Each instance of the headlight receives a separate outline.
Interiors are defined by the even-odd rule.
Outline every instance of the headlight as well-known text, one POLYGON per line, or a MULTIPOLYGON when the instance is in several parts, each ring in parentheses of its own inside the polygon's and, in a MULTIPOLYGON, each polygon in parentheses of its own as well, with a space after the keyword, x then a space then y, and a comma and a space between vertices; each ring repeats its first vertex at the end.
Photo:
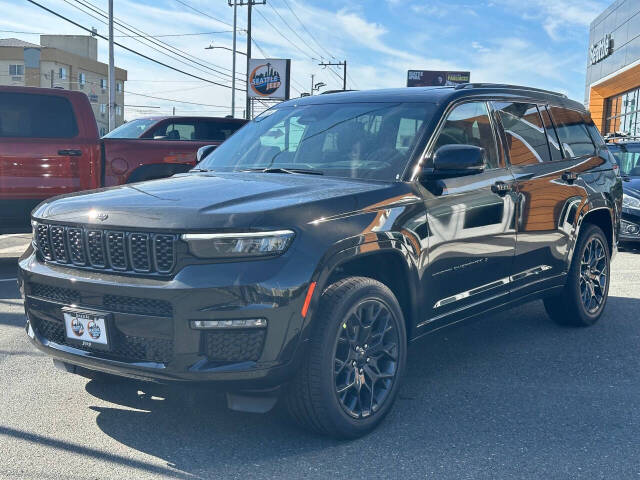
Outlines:
POLYGON ((295 234, 290 230, 278 230, 280 231, 233 233, 195 233, 183 234, 181 238, 187 243, 192 254, 201 258, 220 258, 253 257, 273 255, 278 255, 284 253, 292 241, 295 234))
POLYGON ((640 209, 640 199, 630 196, 626 194, 623 194, 623 207, 634 209, 640 209))

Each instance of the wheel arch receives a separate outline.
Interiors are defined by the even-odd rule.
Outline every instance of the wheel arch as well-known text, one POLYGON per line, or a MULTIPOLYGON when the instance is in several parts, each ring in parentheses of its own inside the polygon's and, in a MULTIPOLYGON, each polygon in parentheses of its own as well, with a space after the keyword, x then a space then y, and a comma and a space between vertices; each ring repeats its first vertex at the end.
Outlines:
POLYGON ((419 317, 419 282, 417 270, 412 253, 398 240, 388 240, 383 242, 371 242, 340 251, 325 261, 316 278, 318 295, 315 295, 315 307, 312 303, 310 311, 312 316, 317 309, 317 304, 325 289, 340 279, 352 276, 361 276, 371 278, 381 282, 392 291, 399 303, 404 317, 408 340, 412 338, 416 322, 419 317))

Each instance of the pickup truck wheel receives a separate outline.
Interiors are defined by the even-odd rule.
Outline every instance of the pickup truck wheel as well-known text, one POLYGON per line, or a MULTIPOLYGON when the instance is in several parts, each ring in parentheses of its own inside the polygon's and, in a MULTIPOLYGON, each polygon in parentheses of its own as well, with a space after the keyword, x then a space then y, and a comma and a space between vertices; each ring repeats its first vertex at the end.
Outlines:
POLYGON ((603 312, 608 296, 610 272, 610 254, 607 241, 602 230, 595 225, 588 225, 585 231, 583 231, 577 243, 566 284, 562 294, 544 299, 545 308, 548 314, 556 323, 567 326, 590 326, 597 322, 603 312))
POLYGON ((402 312, 395 296, 385 285, 373 279, 362 277, 349 277, 333 284, 324 291, 320 300, 320 307, 314 316, 316 322, 305 360, 293 382, 288 387, 285 403, 292 418, 304 427, 323 434, 339 438, 355 438, 366 434, 378 425, 390 410, 397 394, 401 378, 405 368, 407 343, 405 325, 402 312))

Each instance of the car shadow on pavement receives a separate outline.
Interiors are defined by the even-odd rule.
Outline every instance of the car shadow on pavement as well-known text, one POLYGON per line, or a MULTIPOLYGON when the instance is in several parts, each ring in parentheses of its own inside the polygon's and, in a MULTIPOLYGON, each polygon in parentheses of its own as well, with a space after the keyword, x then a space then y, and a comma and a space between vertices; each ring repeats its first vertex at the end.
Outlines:
POLYGON ((278 472, 273 463, 286 458, 298 464, 301 472, 320 455, 336 460, 312 473, 344 477, 344 463, 359 477, 380 476, 380 462, 394 452, 394 462, 411 464, 417 462, 424 467, 445 464, 449 472, 464 476, 469 473, 463 462, 455 462, 461 452, 494 462, 497 477, 519 474, 518 467, 529 462, 555 462, 558 469, 572 461, 566 454, 566 444, 575 448, 608 435, 622 437, 620 451, 613 454, 632 455, 640 420, 628 429, 620 430, 620 418, 630 417, 618 395, 629 386, 629 377, 640 370, 637 352, 640 342, 636 320, 640 299, 611 297, 603 318, 592 328, 562 328, 547 318, 541 302, 486 316, 459 327, 444 329, 415 342, 409 350, 408 368, 397 403, 387 419, 370 435, 348 443, 309 434, 283 420, 283 411, 261 415, 228 411, 223 396, 184 388, 151 387, 130 380, 89 381, 85 388, 92 396, 116 405, 90 407, 97 412, 97 426, 107 435, 136 450, 161 458, 171 467, 197 477, 208 478, 230 471, 241 477, 256 471, 278 472), (619 366, 620 357, 629 365, 619 366))

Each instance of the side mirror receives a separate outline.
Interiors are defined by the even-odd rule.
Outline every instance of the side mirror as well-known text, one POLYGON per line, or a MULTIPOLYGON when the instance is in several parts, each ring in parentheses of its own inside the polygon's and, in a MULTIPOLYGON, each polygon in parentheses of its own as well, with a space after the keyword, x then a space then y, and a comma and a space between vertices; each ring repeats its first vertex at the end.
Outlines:
POLYGON ((200 163, 203 159, 216 149, 217 145, 208 145, 200 147, 197 151, 196 156, 196 163, 200 163))
POLYGON ((422 176, 429 179, 457 177, 480 173, 484 171, 485 161, 485 149, 473 145, 459 144, 449 144, 438 148, 433 157, 433 167, 424 169, 422 176))

